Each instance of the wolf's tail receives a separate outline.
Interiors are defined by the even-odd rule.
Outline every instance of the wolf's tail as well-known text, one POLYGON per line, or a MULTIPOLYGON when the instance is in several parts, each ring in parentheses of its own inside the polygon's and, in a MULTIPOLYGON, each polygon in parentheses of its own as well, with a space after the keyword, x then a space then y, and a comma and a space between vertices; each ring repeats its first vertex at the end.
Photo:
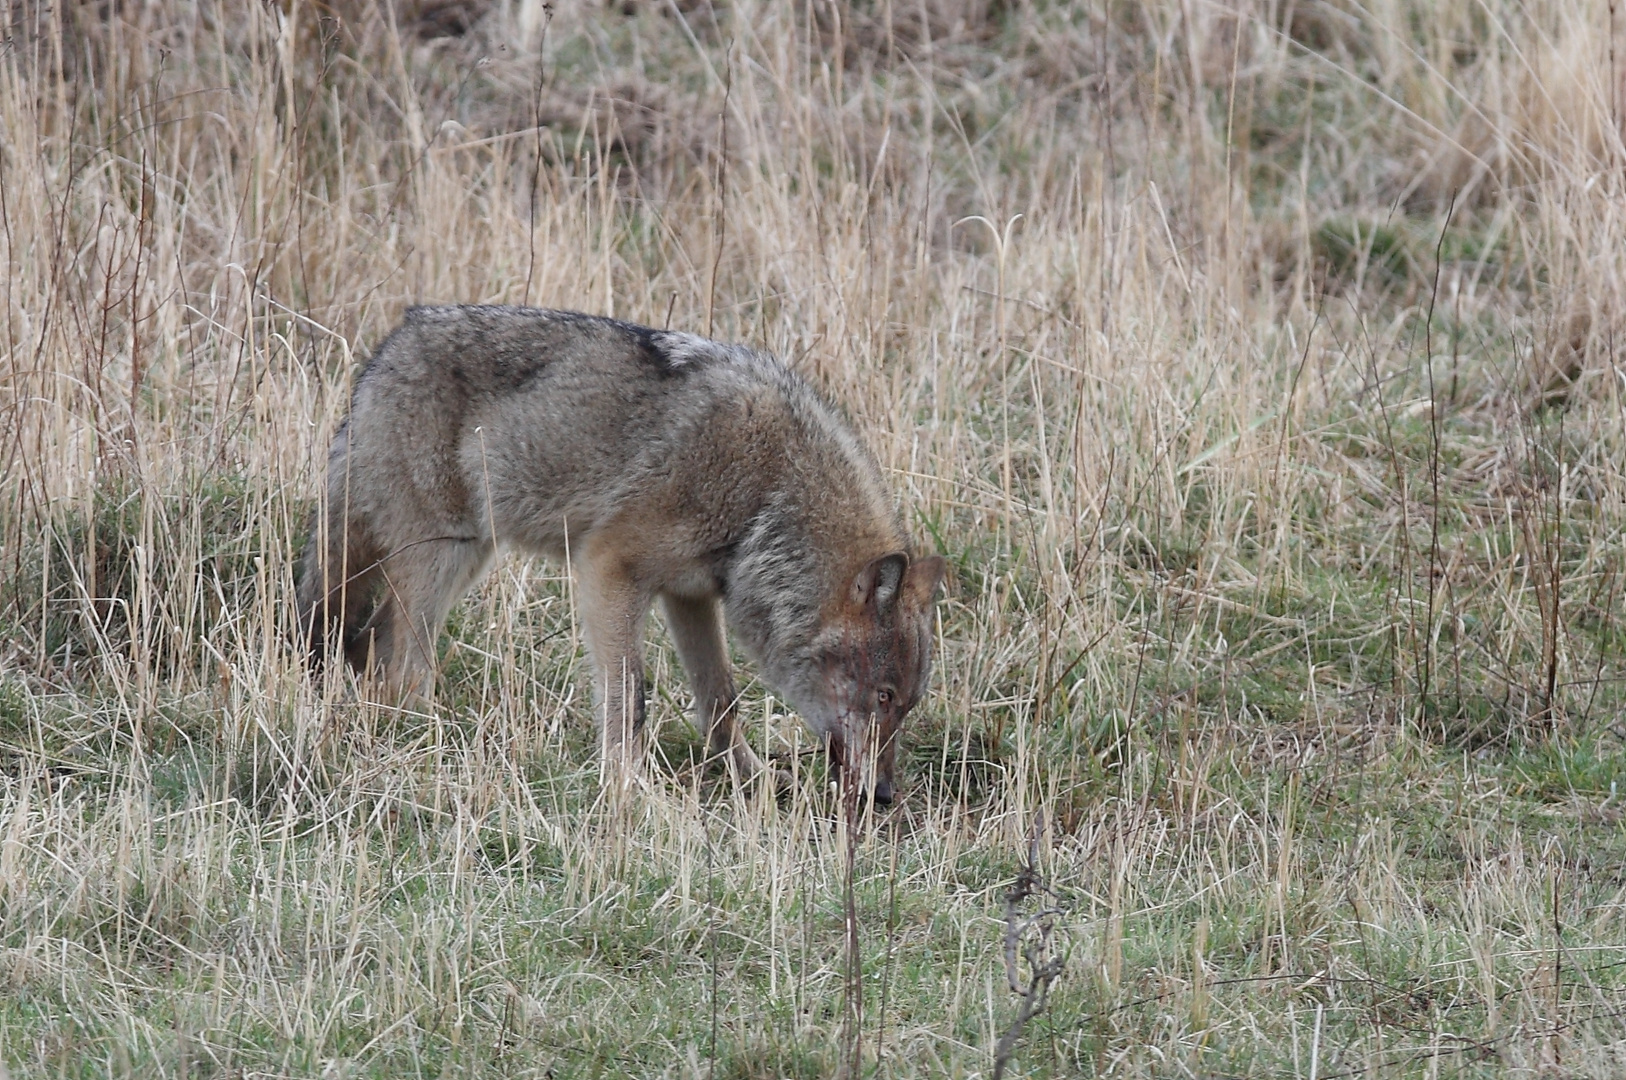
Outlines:
POLYGON ((372 539, 363 519, 352 510, 347 473, 347 434, 342 430, 336 437, 330 457, 328 491, 313 515, 309 536, 301 560, 296 592, 299 643, 313 668, 320 668, 337 645, 348 655, 377 603, 384 553, 372 539))

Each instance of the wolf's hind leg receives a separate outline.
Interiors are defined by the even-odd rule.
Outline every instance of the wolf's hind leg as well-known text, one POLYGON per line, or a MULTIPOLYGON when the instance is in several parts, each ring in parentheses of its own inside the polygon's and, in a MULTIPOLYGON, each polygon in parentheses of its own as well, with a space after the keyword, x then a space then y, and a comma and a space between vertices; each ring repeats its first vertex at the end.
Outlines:
POLYGON ((697 717, 706 733, 709 751, 716 755, 726 755, 741 780, 750 780, 763 770, 763 763, 746 741, 737 721, 737 691, 730 671, 718 602, 710 598, 701 599, 669 595, 663 595, 663 606, 669 631, 689 680, 696 702, 697 717))
POLYGON ((369 537, 363 523, 347 514, 344 507, 330 502, 316 511, 301 562, 296 592, 298 635, 313 667, 320 666, 335 644, 346 648, 373 613, 375 593, 381 581, 380 552, 369 537))
POLYGON ((447 535, 404 544, 382 561, 383 594, 375 611, 352 645, 352 662, 359 668, 369 667, 382 677, 387 691, 399 701, 429 697, 433 690, 437 642, 452 605, 482 576, 491 559, 494 546, 487 540, 447 535))

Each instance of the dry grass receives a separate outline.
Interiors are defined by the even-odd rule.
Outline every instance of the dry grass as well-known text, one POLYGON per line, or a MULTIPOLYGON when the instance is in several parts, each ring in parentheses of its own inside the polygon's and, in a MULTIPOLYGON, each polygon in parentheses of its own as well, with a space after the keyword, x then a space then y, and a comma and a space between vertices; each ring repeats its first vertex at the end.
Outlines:
POLYGON ((1617 343, 1626 327, 1626 16, 1605 0, 756 1, 507 6, 161 0, 54 8, 17 0, 0 55, 0 1066, 20 1075, 986 1076, 1024 1003, 1008 984, 1006 898, 1037 837, 1033 903, 1059 908, 1039 964, 1066 957, 1004 1076, 1617 1076, 1626 1070, 1626 842, 1621 826, 1626 411, 1617 343), (650 655, 666 767, 635 806, 600 804, 569 587, 557 568, 509 561, 455 615, 434 715, 376 712, 308 679, 286 649, 293 555, 354 367, 411 301, 539 302, 705 331, 771 347, 828 389, 891 468, 916 532, 954 563, 936 687, 910 726, 904 800, 872 827, 847 832, 796 722, 754 687, 753 738, 787 756, 803 781, 785 806, 749 801, 701 765, 669 651, 650 655))

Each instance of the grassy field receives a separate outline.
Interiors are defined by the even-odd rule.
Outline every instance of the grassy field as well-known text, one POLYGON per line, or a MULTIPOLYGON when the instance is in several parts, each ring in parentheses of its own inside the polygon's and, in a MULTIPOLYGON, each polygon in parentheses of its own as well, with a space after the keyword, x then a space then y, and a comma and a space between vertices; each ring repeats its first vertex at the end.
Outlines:
POLYGON ((1626 1073, 1626 413, 1626 14, 1611 0, 622 0, 613 3, 168 0, 61 5, 15 0, 0 49, 0 1072, 11 1076, 586 1077, 1603 1077, 1626 1073), (409 302, 488 301, 572 307, 772 348, 836 400, 888 469, 916 537, 951 560, 934 688, 906 728, 899 803, 857 824, 842 814, 802 726, 756 681, 746 693, 751 737, 798 774, 782 804, 736 789, 703 758, 673 655, 658 631, 649 661, 660 757, 649 792, 620 805, 600 800, 580 633, 563 568, 510 559, 454 613, 433 711, 393 713, 308 676, 288 648, 292 566, 352 374, 409 302))

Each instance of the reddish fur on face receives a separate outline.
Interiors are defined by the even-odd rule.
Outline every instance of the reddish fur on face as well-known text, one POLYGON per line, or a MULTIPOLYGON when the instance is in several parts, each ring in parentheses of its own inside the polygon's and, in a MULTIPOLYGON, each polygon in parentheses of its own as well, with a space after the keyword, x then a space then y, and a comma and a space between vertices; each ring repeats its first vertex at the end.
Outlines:
POLYGON ((932 598, 947 569, 942 557, 933 556, 910 562, 901 552, 870 561, 855 575, 850 593, 838 601, 829 621, 836 629, 832 646, 824 656, 824 675, 838 719, 829 734, 830 751, 844 775, 862 785, 873 761, 873 789, 877 801, 890 803, 897 738, 903 720, 924 692, 929 677, 932 598))

